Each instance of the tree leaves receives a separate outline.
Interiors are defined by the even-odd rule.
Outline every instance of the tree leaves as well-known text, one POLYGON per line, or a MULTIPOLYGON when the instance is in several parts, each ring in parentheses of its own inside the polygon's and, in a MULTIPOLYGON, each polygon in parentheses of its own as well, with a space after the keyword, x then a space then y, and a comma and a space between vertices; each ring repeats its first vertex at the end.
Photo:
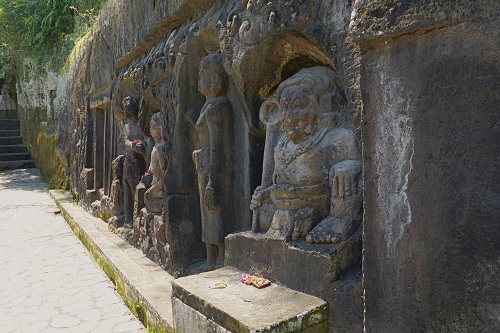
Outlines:
POLYGON ((49 61, 55 57, 67 57, 77 37, 68 38, 72 34, 78 34, 78 24, 74 17, 81 16, 87 21, 95 19, 95 16, 89 17, 89 13, 97 13, 107 0, 0 0, 0 25, 5 28, 0 36, 0 67, 7 62, 8 56, 1 56, 8 53, 10 57, 22 56, 31 58, 40 63, 49 61), (66 54, 61 54, 62 50, 66 51, 66 54), (21 55, 16 51, 21 50, 21 55))

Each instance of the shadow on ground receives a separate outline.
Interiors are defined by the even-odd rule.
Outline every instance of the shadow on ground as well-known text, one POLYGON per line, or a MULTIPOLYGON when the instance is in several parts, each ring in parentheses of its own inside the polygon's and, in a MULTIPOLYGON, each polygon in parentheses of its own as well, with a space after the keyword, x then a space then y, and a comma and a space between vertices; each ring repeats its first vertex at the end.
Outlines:
POLYGON ((9 170, 0 172, 0 191, 3 189, 12 189, 42 192, 48 192, 48 184, 41 182, 40 178, 40 174, 39 170, 35 168, 27 169, 9 170))

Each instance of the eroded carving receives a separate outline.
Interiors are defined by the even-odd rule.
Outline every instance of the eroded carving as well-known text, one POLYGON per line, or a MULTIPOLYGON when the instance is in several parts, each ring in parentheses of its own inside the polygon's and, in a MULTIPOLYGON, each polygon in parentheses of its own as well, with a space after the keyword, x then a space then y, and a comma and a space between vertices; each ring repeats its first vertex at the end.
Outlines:
POLYGON ((202 241, 206 244, 207 260, 205 269, 209 270, 223 264, 224 256, 224 238, 232 229, 231 224, 233 219, 232 212, 232 201, 229 194, 232 181, 231 177, 233 166, 231 142, 232 142, 232 132, 233 112, 230 102, 224 95, 226 91, 226 78, 222 63, 222 58, 220 54, 214 54, 204 57, 200 65, 199 80, 199 90, 207 98, 195 126, 198 139, 197 149, 192 153, 198 175, 199 192, 202 223, 202 241))
POLYGON ((137 96, 128 96, 123 101, 123 106, 128 123, 123 127, 123 142, 127 152, 125 156, 123 172, 124 205, 125 217, 125 227, 133 228, 134 207, 134 199, 136 188, 140 181, 143 174, 144 174, 146 165, 145 156, 146 149, 145 138, 141 132, 138 121, 139 108, 137 96))
POLYGON ((247 45, 254 45, 278 32, 280 28, 287 28, 297 30, 301 30, 313 19, 317 12, 318 4, 317 0, 306 1, 300 0, 275 0, 271 1, 257 0, 248 0, 245 8, 242 8, 239 13, 230 13, 227 25, 229 34, 232 37, 237 35, 240 41, 247 45))
POLYGON ((256 189, 252 198, 251 208, 254 212, 253 231, 263 230, 262 225, 270 225, 266 235, 295 241, 305 237, 309 243, 337 243, 348 238, 358 229, 361 219, 361 190, 360 183, 361 163, 353 129, 346 124, 338 124, 337 119, 338 113, 342 110, 345 99, 333 71, 325 67, 315 67, 302 70, 279 85, 276 96, 265 102, 261 110, 261 119, 267 119, 267 132, 262 186, 256 189), (269 155, 272 148, 273 160, 269 155), (272 173, 272 180, 268 179, 272 173))
POLYGON ((168 152, 168 144, 165 139, 165 134, 167 130, 167 121, 164 115, 160 111, 152 116, 150 124, 150 133, 154 140, 155 144, 152 150, 151 157, 151 161, 147 173, 152 175, 151 186, 146 191, 144 197, 144 202, 148 213, 161 213, 163 205, 163 183, 161 178, 166 167, 168 152))
POLYGON ((112 161, 112 178, 110 194, 109 199, 110 202, 109 207, 111 217, 108 221, 108 225, 114 229, 118 228, 123 226, 124 222, 124 203, 123 180, 123 169, 125 156, 120 155, 112 161))

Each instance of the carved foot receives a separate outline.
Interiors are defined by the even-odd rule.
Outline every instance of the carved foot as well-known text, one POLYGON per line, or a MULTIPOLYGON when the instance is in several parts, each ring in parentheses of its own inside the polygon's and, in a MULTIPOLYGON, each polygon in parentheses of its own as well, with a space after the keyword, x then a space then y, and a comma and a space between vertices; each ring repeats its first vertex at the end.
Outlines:
POLYGON ((347 239, 352 236, 359 226, 359 222, 354 220, 349 217, 328 217, 321 222, 306 236, 306 241, 311 244, 336 244, 341 242, 347 239))
POLYGON ((297 241, 302 238, 306 236, 313 227, 314 222, 317 221, 316 217, 317 213, 317 209, 310 207, 305 207, 300 209, 295 213, 295 217, 294 228, 291 237, 291 241, 297 241))

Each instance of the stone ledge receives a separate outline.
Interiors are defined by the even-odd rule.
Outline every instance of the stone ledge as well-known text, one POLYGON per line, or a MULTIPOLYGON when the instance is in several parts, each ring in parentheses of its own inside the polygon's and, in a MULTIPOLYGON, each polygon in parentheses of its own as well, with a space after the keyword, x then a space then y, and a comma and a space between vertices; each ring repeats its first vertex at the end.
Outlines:
POLYGON ((350 239, 337 245, 321 244, 309 244, 305 241, 288 243, 283 240, 270 238, 266 234, 256 233, 250 231, 238 232, 225 236, 225 264, 253 274, 259 274, 290 288, 319 297, 323 297, 323 292, 330 287, 333 282, 361 261, 362 249, 361 245, 362 231, 360 228, 350 239))
POLYGON ((115 284, 117 291, 134 314, 142 321, 149 331, 160 332, 173 332, 173 323, 171 297, 172 290, 171 283, 173 279, 170 275, 144 256, 139 250, 130 245, 118 236, 110 232, 106 223, 99 219, 92 216, 74 203, 69 191, 51 190, 50 194, 55 201, 69 225, 77 236, 87 248, 95 260, 115 284))
POLYGON ((207 322, 217 325, 217 329, 209 332, 224 332, 228 331, 242 333, 265 332, 284 333, 299 332, 303 333, 312 332, 320 333, 328 331, 328 306, 323 300, 276 284, 260 289, 240 283, 240 278, 243 273, 232 267, 224 267, 217 270, 196 275, 176 279, 172 284, 173 290, 174 318, 175 328, 177 332, 204 333, 207 329, 207 322), (227 284, 227 288, 217 289, 208 288, 210 285, 223 279, 227 284))

